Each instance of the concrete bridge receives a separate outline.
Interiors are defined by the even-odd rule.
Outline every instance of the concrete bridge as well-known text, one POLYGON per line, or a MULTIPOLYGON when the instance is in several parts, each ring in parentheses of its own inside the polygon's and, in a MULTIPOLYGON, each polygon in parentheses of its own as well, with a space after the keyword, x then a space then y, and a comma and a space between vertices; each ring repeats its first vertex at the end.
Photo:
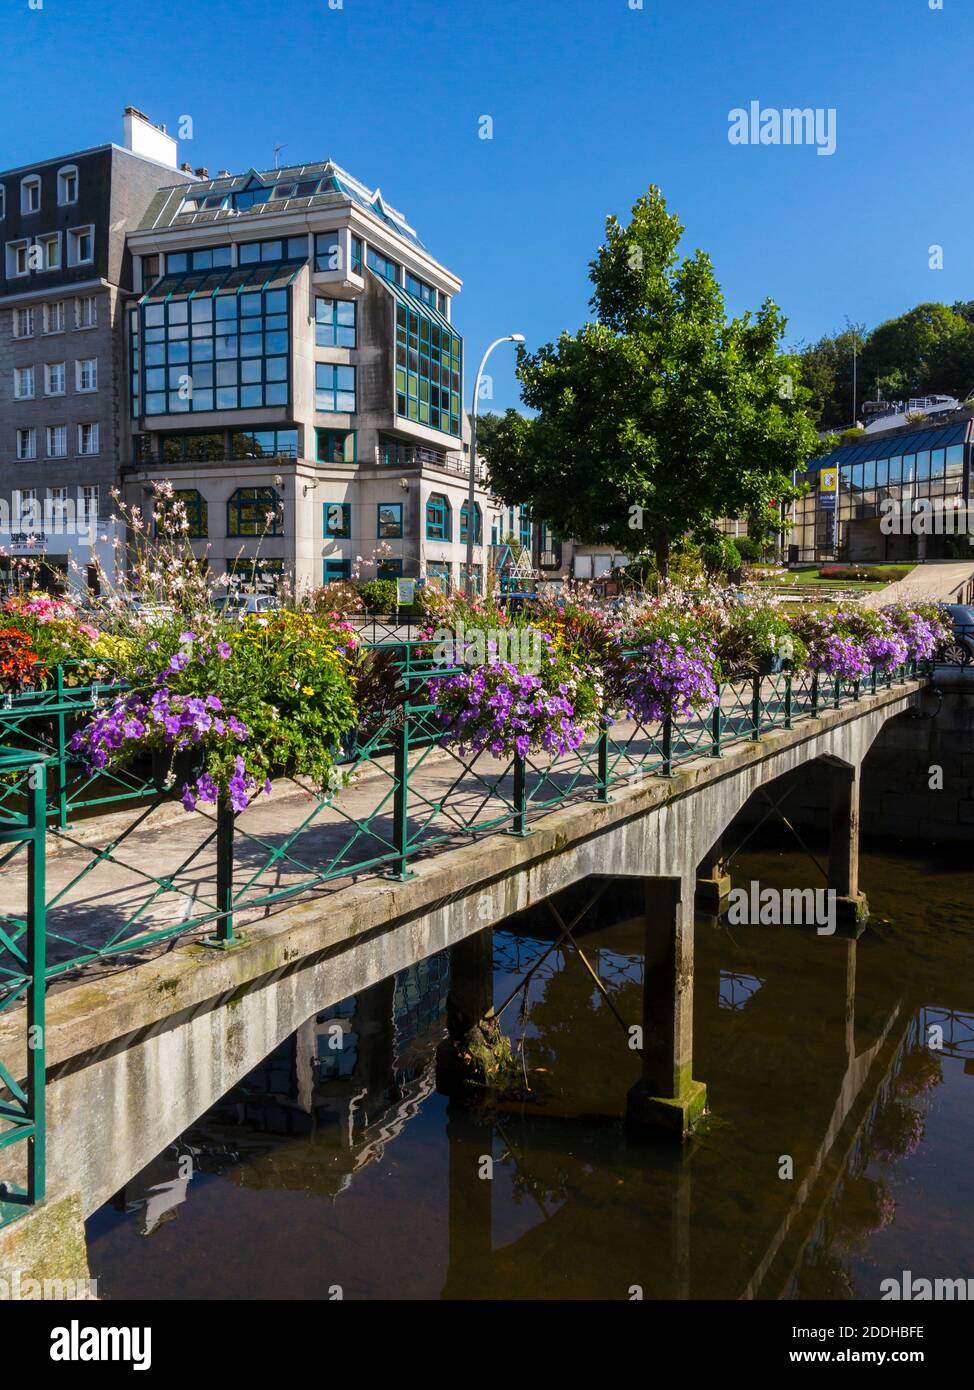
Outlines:
MULTIPOLYGON (((311 893, 250 922, 232 951, 216 951, 178 937, 165 951, 120 970, 100 965, 50 992, 47 1009, 48 1200, 0 1233, 0 1263, 50 1269, 54 1249, 61 1273, 73 1232, 75 1253, 80 1223, 312 1015, 587 878, 613 876, 645 881, 647 982, 644 990, 642 1074, 629 1097, 630 1120, 684 1136, 706 1105, 706 1077, 694 1071, 692 1016, 694 981, 693 905, 699 877, 719 896, 722 887, 714 864, 723 833, 757 789, 813 761, 827 766, 833 790, 828 882, 850 923, 864 911, 858 884, 858 796, 863 760, 886 721, 910 707, 923 683, 910 680, 780 729, 728 744, 720 757, 701 756, 681 763, 671 777, 639 777, 613 787, 611 800, 571 801, 532 819, 527 835, 488 833, 413 862, 414 876, 398 882, 367 875, 327 893, 311 893)), ((0 1060, 15 1068, 23 1025, 9 1013, 0 1017, 0 1060)), ((159 856, 158 832, 147 831, 144 843, 130 838, 130 853, 159 856)))

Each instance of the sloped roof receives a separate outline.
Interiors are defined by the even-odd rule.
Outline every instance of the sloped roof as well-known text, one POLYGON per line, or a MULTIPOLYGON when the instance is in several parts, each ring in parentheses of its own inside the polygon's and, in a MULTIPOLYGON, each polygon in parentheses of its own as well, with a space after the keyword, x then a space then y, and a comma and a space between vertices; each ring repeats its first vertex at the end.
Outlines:
POLYGON ((833 450, 828 454, 809 461, 808 471, 817 472, 824 467, 836 467, 900 456, 966 442, 971 423, 969 418, 945 426, 925 428, 889 435, 884 438, 864 436, 860 441, 833 450))
POLYGON ((157 190, 139 224, 138 230, 210 225, 225 221, 241 227, 241 219, 253 219, 256 224, 262 215, 286 210, 337 207, 353 204, 420 248, 423 244, 402 213, 388 203, 379 189, 371 190, 332 161, 325 161, 265 171, 250 169, 245 173, 157 190), (302 195, 271 199, 239 211, 231 207, 202 208, 203 199, 292 184, 308 186, 302 195))

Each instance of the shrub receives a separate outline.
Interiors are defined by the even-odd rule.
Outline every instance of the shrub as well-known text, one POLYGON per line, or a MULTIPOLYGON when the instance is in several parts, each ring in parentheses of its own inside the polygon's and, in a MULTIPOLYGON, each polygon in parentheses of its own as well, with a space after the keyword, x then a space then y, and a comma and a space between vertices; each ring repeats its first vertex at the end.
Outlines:
POLYGON ((372 579, 359 584, 358 592, 365 609, 371 613, 392 613, 397 607, 397 588, 396 581, 391 579, 372 579))

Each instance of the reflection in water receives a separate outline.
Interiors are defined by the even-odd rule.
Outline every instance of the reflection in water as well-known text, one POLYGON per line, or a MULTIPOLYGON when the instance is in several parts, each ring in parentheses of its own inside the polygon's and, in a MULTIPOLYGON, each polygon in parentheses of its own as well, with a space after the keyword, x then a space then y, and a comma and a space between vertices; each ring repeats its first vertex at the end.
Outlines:
MULTIPOLYGON (((525 1086, 519 1099, 472 1109, 436 1092, 436 1052, 446 1030, 451 983, 447 952, 311 1019, 89 1222, 91 1265, 104 1296, 325 1298, 338 1287, 345 1298, 627 1298, 637 1286, 645 1298, 877 1298, 884 1277, 974 1277, 966 1225, 974 1200, 970 1152, 974 1087, 973 933, 965 878, 943 865, 865 854, 862 873, 876 916, 857 942, 791 928, 743 927, 697 918, 694 1074, 706 1081, 712 1114, 686 1153, 629 1136, 621 1120, 640 1065, 624 1028, 641 1017, 643 924, 621 886, 587 918, 581 946, 608 999, 569 948, 552 950, 503 1013, 525 1086)), ((506 1000, 555 939, 546 912, 536 909, 493 933, 494 1004, 506 1000)), ((737 873, 773 886, 801 883, 808 862, 790 854, 742 855, 737 873)), ((453 1005, 472 984, 455 978, 453 1005)))

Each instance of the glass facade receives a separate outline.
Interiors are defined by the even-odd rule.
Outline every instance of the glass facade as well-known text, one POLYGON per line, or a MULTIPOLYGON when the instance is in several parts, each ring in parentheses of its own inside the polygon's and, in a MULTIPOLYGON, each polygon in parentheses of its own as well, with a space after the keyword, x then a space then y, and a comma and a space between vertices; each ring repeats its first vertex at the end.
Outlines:
POLYGON ((426 578, 429 585, 445 595, 449 595, 451 584, 451 566, 445 562, 429 562, 426 566, 426 578))
POLYGON ((355 367, 332 364, 316 363, 315 370, 315 411, 342 413, 354 413, 356 409, 356 371, 355 367))
MULTIPOLYGON (((899 507, 920 504, 935 516, 954 507, 954 499, 965 496, 965 423, 934 429, 924 429, 872 441, 857 441, 817 461, 808 476, 811 491, 795 505, 795 525, 785 532, 784 543, 798 560, 845 558, 864 560, 905 559, 916 554, 915 536, 891 533, 881 524, 894 501, 899 507), (838 488, 834 500, 818 488, 822 466, 838 469, 838 488)), ((931 558, 943 549, 943 535, 927 536, 926 554, 931 558)))
POLYGON ((187 524, 186 536, 190 539, 205 539, 208 535, 208 505, 197 489, 175 489, 170 500, 163 504, 171 507, 174 502, 182 503, 187 524))
POLYGON ((244 286, 221 288, 210 294, 191 291, 185 298, 169 294, 142 304, 140 356, 145 415, 286 406, 290 399, 290 297, 288 289, 244 286))
POLYGON ((370 246, 367 251, 366 260, 368 267, 381 277, 392 283, 400 283, 400 267, 397 262, 383 255, 370 246))
POLYGON ((462 356, 461 340, 444 320, 435 319, 430 313, 423 312, 419 300, 410 303, 399 301, 396 308, 396 407, 398 415, 459 437, 461 410, 460 399, 462 356))
POLYGON ((337 347, 354 349, 356 345, 356 329, 357 307, 355 301, 324 298, 315 298, 315 341, 317 347, 337 347))

